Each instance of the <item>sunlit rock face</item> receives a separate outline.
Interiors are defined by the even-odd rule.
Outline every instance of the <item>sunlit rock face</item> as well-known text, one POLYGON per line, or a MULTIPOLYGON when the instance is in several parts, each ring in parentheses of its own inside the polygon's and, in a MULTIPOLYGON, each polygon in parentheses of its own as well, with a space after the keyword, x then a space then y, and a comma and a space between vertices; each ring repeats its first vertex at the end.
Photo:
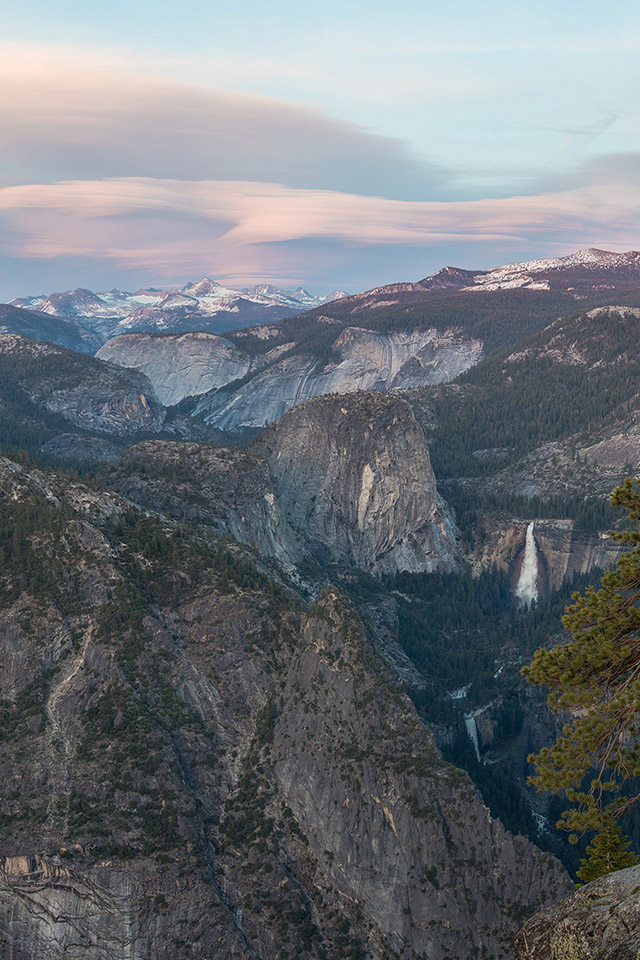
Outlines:
POLYGON ((406 571, 417 572, 454 567, 457 561, 455 527, 448 508, 438 496, 425 438, 407 403, 389 395, 371 393, 319 398, 293 410, 265 433, 255 446, 269 462, 285 513, 318 560, 360 567, 378 574, 406 571))
POLYGON ((260 369, 273 362, 289 345, 282 345, 256 357, 244 352, 228 339, 206 332, 189 333, 161 336, 144 333, 125 334, 111 340, 98 351, 97 357, 127 367, 133 367, 149 377, 160 400, 167 405, 176 404, 186 397, 200 395, 245 377, 249 372, 260 369))
POLYGON ((111 340, 98 351, 98 358, 141 370, 156 382, 156 391, 161 401, 167 404, 176 403, 184 397, 198 394, 223 385, 246 374, 250 366, 250 361, 228 341, 221 337, 207 333, 186 333, 181 335, 160 337, 142 333, 123 334, 111 340))

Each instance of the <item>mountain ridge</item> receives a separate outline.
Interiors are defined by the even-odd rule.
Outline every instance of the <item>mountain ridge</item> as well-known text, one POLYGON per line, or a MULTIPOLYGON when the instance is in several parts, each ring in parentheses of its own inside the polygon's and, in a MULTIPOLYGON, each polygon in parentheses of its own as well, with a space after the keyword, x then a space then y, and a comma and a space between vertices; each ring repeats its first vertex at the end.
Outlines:
POLYGON ((327 297, 314 296, 301 287, 294 290, 284 290, 268 283, 238 290, 206 277, 174 288, 141 288, 133 293, 115 288, 110 291, 95 292, 84 287, 45 295, 16 298, 9 305, 64 319, 78 321, 94 333, 106 338, 131 330, 186 330, 207 329, 217 332, 258 320, 273 321, 329 302, 332 298, 344 295, 343 291, 335 291, 327 297))

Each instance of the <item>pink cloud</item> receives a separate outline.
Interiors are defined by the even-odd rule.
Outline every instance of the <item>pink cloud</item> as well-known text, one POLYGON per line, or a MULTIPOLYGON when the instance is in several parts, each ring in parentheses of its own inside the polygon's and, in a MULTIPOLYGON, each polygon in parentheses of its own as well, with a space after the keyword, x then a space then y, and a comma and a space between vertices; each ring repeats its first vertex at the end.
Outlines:
POLYGON ((43 260, 79 256, 110 260, 127 267, 174 267, 180 263, 191 269, 202 263, 251 264, 258 272, 262 247, 292 241, 324 238, 351 245, 435 245, 454 241, 551 242, 580 246, 594 244, 633 246, 639 244, 640 184, 632 181, 611 185, 607 179, 569 191, 506 198, 455 202, 402 201, 322 190, 293 189, 278 184, 241 181, 185 181, 142 178, 121 178, 22 185, 0 189, 0 219, 4 226, 4 253, 43 260))

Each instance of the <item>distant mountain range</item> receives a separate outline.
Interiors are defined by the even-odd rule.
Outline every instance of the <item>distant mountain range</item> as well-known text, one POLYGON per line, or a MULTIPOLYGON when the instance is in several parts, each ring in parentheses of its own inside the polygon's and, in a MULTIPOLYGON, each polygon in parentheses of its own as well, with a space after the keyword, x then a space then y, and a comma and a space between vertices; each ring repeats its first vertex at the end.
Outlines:
POLYGON ((347 295, 338 289, 327 297, 314 296, 301 287, 295 290, 283 290, 267 283, 239 290, 227 287, 207 277, 194 283, 188 283, 181 288, 161 289, 152 287, 132 293, 116 289, 96 293, 88 289, 80 288, 68 291, 14 299, 11 306, 77 323, 104 341, 121 333, 141 330, 161 332, 189 331, 194 329, 216 332, 243 327, 251 324, 270 322, 314 308, 347 295))
POLYGON ((578 293, 600 289, 619 289, 621 284, 630 283, 635 286, 640 280, 640 250, 618 253, 592 248, 586 248, 569 255, 557 258, 545 258, 513 263, 486 270, 470 270, 447 266, 418 282, 386 285, 354 296, 351 300, 391 295, 399 293, 417 293, 470 292, 526 288, 531 290, 564 291, 578 293))
MULTIPOLYGON (((235 290, 207 277, 179 288, 145 288, 132 293, 117 289, 97 293, 83 287, 59 293, 18 298, 0 306, 0 326, 7 332, 48 340, 84 352, 93 352, 108 340, 123 333, 180 333, 200 331, 216 334, 277 323, 276 341, 297 340, 300 313, 324 323, 328 320, 371 328, 386 318, 394 328, 408 329, 422 318, 424 304, 461 297, 460 304, 442 307, 453 316, 446 318, 446 326, 463 325, 468 331, 474 314, 486 316, 485 306, 468 298, 497 293, 541 294, 527 298, 525 311, 535 313, 541 303, 547 317, 549 295, 556 295, 563 310, 574 300, 590 299, 594 306, 607 301, 607 292, 640 288, 640 252, 615 253, 588 247, 568 256, 513 263, 486 270, 473 270, 447 266, 420 281, 392 283, 353 295, 337 290, 326 297, 315 296, 301 287, 294 290, 282 289, 267 283, 235 290)), ((479 329, 472 332, 485 340, 485 331, 479 329)), ((437 327, 445 326, 442 316, 437 327)))
POLYGON ((621 305, 640 287, 640 253, 614 254, 589 249, 567 257, 512 264, 489 271, 469 271, 448 267, 417 283, 398 283, 330 302, 295 317, 230 332, 223 337, 199 334, 168 333, 162 337, 138 331, 112 339, 97 352, 101 359, 136 368, 149 377, 161 402, 172 405, 188 397, 197 398, 188 409, 217 428, 261 427, 280 418, 286 410, 320 394, 367 389, 399 391, 447 382, 484 358, 506 351, 559 317, 611 304, 612 290, 621 305))

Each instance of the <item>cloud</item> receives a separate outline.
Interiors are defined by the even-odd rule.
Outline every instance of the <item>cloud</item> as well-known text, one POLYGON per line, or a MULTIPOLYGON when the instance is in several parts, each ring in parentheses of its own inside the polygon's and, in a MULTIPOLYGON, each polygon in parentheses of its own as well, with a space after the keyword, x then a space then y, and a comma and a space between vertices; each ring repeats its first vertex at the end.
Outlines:
MULTIPOLYGON (((170 179, 126 178, 10 186, 0 190, 0 215, 4 254, 45 261, 77 257, 107 260, 125 269, 155 269, 159 278, 181 265, 185 270, 212 269, 217 273, 269 270, 274 247, 295 242, 329 241, 343 250, 360 247, 421 247, 484 242, 488 247, 524 244, 579 246, 596 245, 629 247, 640 244, 640 164, 617 164, 618 177, 612 178, 605 162, 590 167, 592 179, 575 189, 476 201, 403 201, 336 191, 297 189, 280 184, 234 180, 183 181, 170 179)), ((308 263, 308 276, 313 274, 313 263, 308 263)))
POLYGON ((414 156, 403 141, 374 134, 303 105, 265 97, 217 90, 133 69, 117 59, 82 58, 72 49, 64 55, 49 50, 7 47, 0 58, 0 126, 3 144, 1 177, 6 182, 123 177, 271 181, 294 186, 391 196, 427 198, 442 195, 451 177, 446 171, 414 156))
POLYGON ((616 121, 618 117, 617 113, 612 113, 595 122, 575 128, 569 131, 569 135, 562 148, 566 149, 571 145, 575 143, 579 143, 583 145, 589 144, 606 132, 616 121))
MULTIPOLYGON (((305 106, 277 99, 213 89, 155 73, 153 63, 128 65, 122 57, 6 45, 0 48, 0 126, 3 144, 0 171, 0 254, 40 289, 40 275, 72 277, 70 285, 89 283, 87 277, 112 273, 117 284, 123 275, 144 274, 152 282, 208 271, 221 278, 280 279, 284 276, 311 283, 321 273, 352 289, 409 274, 424 275, 421 263, 450 257, 471 266, 515 258, 513 247, 527 255, 591 245, 629 248, 640 245, 640 158, 635 154, 598 157, 569 174, 558 169, 533 185, 528 172, 517 189, 504 156, 492 168, 493 182, 502 181, 499 197, 460 200, 461 175, 416 157, 402 140, 379 136, 305 106)), ((591 142, 613 123, 614 113, 599 122, 570 131, 576 143, 591 142)), ((469 158, 467 197, 483 189, 472 180, 480 162, 477 150, 469 158)), ((412 124, 428 129, 428 116, 414 112, 412 124)))

